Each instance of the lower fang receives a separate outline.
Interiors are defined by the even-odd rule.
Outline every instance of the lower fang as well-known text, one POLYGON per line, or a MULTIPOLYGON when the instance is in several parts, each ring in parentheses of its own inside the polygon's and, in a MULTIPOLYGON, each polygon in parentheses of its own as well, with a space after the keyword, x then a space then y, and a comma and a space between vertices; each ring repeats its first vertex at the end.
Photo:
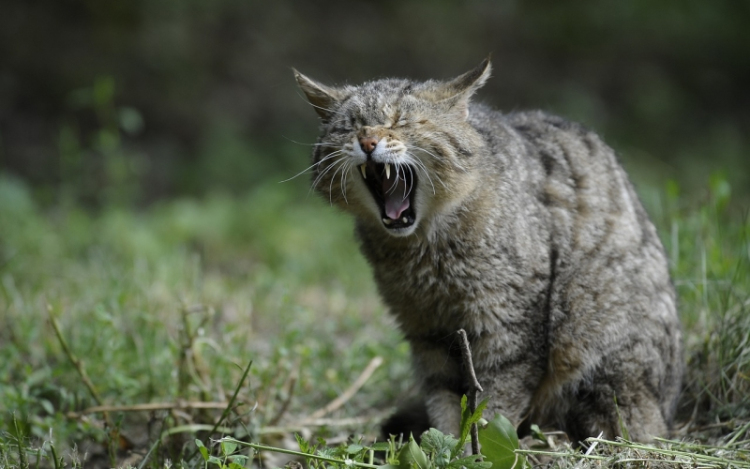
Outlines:
POLYGON ((385 224, 390 225, 392 222, 392 220, 388 218, 384 218, 382 219, 385 224))
POLYGON ((402 223, 406 224, 408 221, 406 217, 402 217, 401 222, 402 220, 402 223))
POLYGON ((361 167, 360 168, 363 178, 366 179, 366 166, 367 165, 363 164, 359 166, 361 167))

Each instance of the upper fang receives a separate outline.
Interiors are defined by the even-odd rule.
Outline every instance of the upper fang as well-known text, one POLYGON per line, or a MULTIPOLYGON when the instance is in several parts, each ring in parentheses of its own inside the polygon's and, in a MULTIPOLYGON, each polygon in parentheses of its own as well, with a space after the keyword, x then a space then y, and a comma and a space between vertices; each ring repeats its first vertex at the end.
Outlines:
POLYGON ((360 164, 360 168, 363 178, 366 179, 366 164, 362 164, 361 166, 360 164))
POLYGON ((385 163, 385 167, 386 179, 390 179, 390 165, 389 163, 385 163))

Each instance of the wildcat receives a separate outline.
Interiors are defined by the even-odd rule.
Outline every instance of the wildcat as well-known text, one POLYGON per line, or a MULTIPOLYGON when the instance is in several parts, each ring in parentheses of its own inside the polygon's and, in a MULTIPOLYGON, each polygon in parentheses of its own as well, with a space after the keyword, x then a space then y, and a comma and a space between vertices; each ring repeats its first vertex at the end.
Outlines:
POLYGON ((357 86, 329 87, 294 71, 298 84, 320 117, 321 135, 313 153, 313 186, 324 198, 354 216, 361 250, 371 265, 379 291, 408 341, 426 419, 408 420, 420 412, 410 408, 390 421, 391 426, 403 422, 416 435, 431 426, 456 435, 460 421, 460 397, 468 390, 455 331, 465 329, 470 340, 477 377, 489 399, 488 414, 501 413, 515 423, 555 424, 565 429, 574 443, 603 432, 606 438, 620 437, 623 424, 632 439, 644 441, 668 434, 681 381, 681 333, 674 292, 661 242, 615 154, 596 134, 575 123, 539 111, 502 114, 469 99, 490 77, 491 65, 487 59, 475 69, 449 81, 380 79, 357 86))

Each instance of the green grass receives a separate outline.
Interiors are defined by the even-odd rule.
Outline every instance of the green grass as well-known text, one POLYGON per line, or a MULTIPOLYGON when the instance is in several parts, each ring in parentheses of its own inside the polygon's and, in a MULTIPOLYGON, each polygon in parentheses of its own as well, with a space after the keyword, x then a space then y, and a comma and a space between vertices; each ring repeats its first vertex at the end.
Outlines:
MULTIPOLYGON (((342 393, 376 355, 389 359, 368 382, 368 387, 346 403, 340 415, 367 415, 387 406, 407 385, 408 351, 378 301, 369 272, 352 239, 350 221, 315 199, 273 184, 237 200, 217 196, 200 201, 183 200, 165 203, 142 213, 113 209, 94 216, 79 210, 39 212, 23 185, 4 178, 0 183, 0 341, 0 396, 5 446, 12 440, 14 414, 29 445, 36 447, 50 437, 64 453, 78 441, 106 440, 101 413, 70 420, 65 414, 96 405, 51 327, 50 314, 56 318, 73 355, 80 358, 104 404, 228 400, 249 360, 254 360, 250 375, 240 394, 242 419, 251 432, 268 424, 279 412, 294 376, 293 397, 277 424, 293 423, 342 393)), ((219 412, 190 412, 190 418, 163 414, 167 426, 189 423, 212 422, 219 412)), ((148 415, 124 414, 123 434, 141 434, 148 415)))
MULTIPOLYGON (((197 452, 196 435, 208 445, 208 431, 222 414, 222 408, 81 413, 98 403, 80 375, 83 369, 102 404, 131 406, 144 403, 227 402, 237 389, 236 404, 221 425, 222 432, 238 438, 273 445, 286 445, 293 429, 314 436, 375 435, 375 421, 411 386, 407 348, 377 296, 369 270, 353 242, 351 220, 291 183, 263 185, 240 199, 215 195, 199 200, 172 200, 141 211, 111 207, 94 214, 73 206, 40 209, 22 183, 0 175, 0 466, 25 466, 19 457, 24 454, 30 467, 70 467, 85 458, 84 467, 138 465, 142 457, 113 447, 122 443, 141 455, 154 446, 146 467, 163 467, 168 460, 175 464, 197 452), (303 420, 345 391, 377 355, 385 360, 360 390, 330 415, 327 428, 303 424, 303 420), (374 417, 342 428, 345 417, 374 417), (240 379, 251 360, 252 364, 247 380, 240 379), (56 335, 52 320, 58 324, 63 342, 56 335)), ((702 195, 687 198, 674 183, 641 191, 669 252, 684 325, 688 369, 681 407, 681 437, 748 449, 750 408, 750 226, 747 213, 732 203, 731 191, 724 179, 713 177, 702 195)), ((187 462, 186 467, 204 466, 200 457, 187 462)))

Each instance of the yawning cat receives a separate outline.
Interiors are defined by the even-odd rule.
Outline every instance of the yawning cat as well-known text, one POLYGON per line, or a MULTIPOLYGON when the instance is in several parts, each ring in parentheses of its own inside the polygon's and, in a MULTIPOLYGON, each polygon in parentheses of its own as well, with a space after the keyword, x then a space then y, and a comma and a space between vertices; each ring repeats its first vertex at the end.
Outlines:
POLYGON ((478 380, 489 398, 488 413, 500 412, 515 423, 557 424, 576 442, 603 432, 609 439, 621 434, 621 421, 632 439, 645 440, 668 433, 682 376, 681 331, 666 260, 660 240, 612 149, 589 129, 543 112, 501 113, 469 100, 491 75, 489 60, 451 81, 380 79, 357 86, 327 87, 295 71, 297 82, 321 118, 321 135, 313 154, 313 186, 321 195, 356 218, 356 232, 363 253, 372 266, 379 291, 410 344, 427 419, 425 428, 408 428, 416 434, 430 425, 455 435, 460 424, 460 397, 467 389, 455 332, 462 327, 469 335, 478 380))

